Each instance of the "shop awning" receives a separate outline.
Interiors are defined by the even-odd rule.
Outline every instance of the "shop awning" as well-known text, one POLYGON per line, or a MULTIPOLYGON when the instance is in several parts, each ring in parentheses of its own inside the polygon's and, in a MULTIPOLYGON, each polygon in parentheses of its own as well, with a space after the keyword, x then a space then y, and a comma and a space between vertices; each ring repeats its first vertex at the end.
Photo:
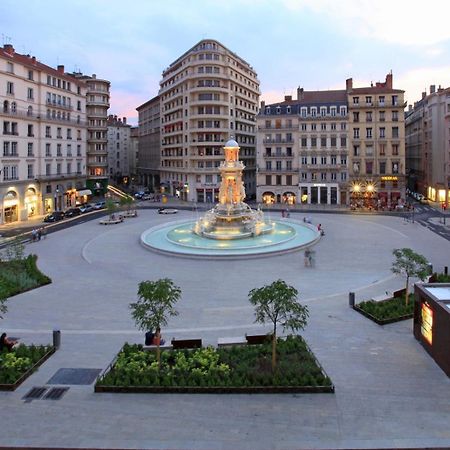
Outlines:
POLYGON ((92 194, 91 190, 87 189, 83 189, 85 190, 81 190, 77 191, 77 196, 92 195, 92 194))

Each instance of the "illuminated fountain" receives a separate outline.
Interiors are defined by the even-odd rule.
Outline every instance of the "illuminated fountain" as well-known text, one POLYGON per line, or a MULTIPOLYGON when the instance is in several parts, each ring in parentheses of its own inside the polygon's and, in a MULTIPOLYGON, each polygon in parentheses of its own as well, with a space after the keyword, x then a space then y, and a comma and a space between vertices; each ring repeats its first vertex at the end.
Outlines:
POLYGON ((316 242, 320 237, 319 233, 315 227, 292 220, 271 221, 264 218, 264 214, 259 208, 255 210, 245 203, 245 190, 242 180, 243 164, 239 159, 239 145, 233 140, 229 140, 224 147, 225 155, 225 161, 220 164, 221 182, 219 193, 219 203, 198 220, 185 220, 162 224, 149 229, 142 233, 141 240, 142 245, 154 251, 165 254, 195 258, 248 258, 280 254, 298 250, 309 246, 316 242))
POLYGON ((264 234, 271 233, 274 228, 274 223, 265 221, 263 212, 259 208, 255 211, 248 205, 244 202, 245 196, 245 191, 244 184, 242 180, 242 173, 245 167, 239 159, 239 147, 236 141, 230 139, 224 147, 225 155, 225 161, 221 163, 219 168, 221 175, 221 183, 219 191, 219 203, 194 224, 193 231, 198 235, 209 239, 224 240, 239 239, 258 236, 264 234))

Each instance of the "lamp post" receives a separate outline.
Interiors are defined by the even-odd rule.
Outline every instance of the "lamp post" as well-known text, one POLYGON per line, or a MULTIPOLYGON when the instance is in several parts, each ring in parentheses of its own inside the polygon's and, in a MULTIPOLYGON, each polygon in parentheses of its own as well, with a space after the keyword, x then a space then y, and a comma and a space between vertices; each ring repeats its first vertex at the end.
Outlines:
POLYGON ((54 202, 54 210, 57 211, 58 211, 57 199, 58 199, 59 190, 57 187, 55 191, 54 202))

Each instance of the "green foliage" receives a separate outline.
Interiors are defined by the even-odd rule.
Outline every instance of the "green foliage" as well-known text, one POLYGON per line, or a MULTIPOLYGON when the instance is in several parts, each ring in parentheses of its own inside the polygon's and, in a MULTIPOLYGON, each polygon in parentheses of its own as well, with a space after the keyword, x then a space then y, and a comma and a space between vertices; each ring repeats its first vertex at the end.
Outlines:
POLYGON ((23 243, 20 238, 16 238, 9 242, 5 249, 0 255, 0 261, 8 261, 10 262, 23 260, 24 256, 24 251, 25 247, 23 243))
POLYGON ((379 320, 384 320, 397 319, 414 313, 414 302, 406 304, 404 296, 402 296, 379 302, 371 300, 359 303, 357 307, 379 320))
POLYGON ((165 278, 154 281, 144 281, 139 284, 138 295, 138 301, 130 304, 131 313, 137 327, 143 331, 154 330, 163 326, 167 325, 167 317, 179 315, 174 307, 175 303, 180 299, 181 291, 178 287, 174 285, 172 280, 165 278))
POLYGON ((128 196, 122 197, 120 199, 120 203, 121 207, 125 207, 128 212, 130 210, 135 201, 131 196, 127 195, 128 196))
POLYGON ((289 336, 285 339, 279 339, 277 347, 279 362, 277 369, 274 373, 271 367, 271 343, 266 344, 215 349, 211 347, 192 350, 163 350, 161 357, 161 366, 159 370, 154 352, 142 351, 142 346, 138 345, 131 346, 126 344, 120 353, 113 368, 99 380, 98 384, 106 386, 161 386, 184 387, 246 387, 277 386, 331 386, 331 380, 324 375, 303 339, 299 336, 289 336))
POLYGON ((105 207, 109 215, 109 216, 111 220, 111 217, 117 210, 118 209, 116 203, 110 198, 105 201, 105 207))
POLYGON ((44 355, 50 351, 51 347, 39 346, 26 346, 22 344, 10 352, 6 350, 0 353, 0 384, 12 384, 17 381, 20 377, 38 362, 44 355))
POLYGON ((446 275, 443 273, 439 273, 441 274, 436 274, 436 282, 439 283, 450 283, 450 275, 446 275))
MULTIPOLYGON (((5 261, 0 262, 0 304, 2 300, 22 292, 47 284, 51 282, 50 278, 40 272, 36 265, 37 257, 36 255, 28 255, 25 259, 5 261)), ((5 312, 0 307, 0 312, 5 312)))

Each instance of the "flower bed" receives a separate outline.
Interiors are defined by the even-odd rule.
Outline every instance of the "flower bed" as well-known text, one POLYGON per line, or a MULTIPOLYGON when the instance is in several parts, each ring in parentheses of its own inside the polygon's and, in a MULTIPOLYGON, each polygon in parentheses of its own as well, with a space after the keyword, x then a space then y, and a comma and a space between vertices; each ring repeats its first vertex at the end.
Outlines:
POLYGON ((403 296, 393 298, 381 301, 376 301, 372 300, 362 302, 352 307, 357 311, 380 325, 384 325, 412 318, 414 313, 414 299, 413 295, 410 296, 408 305, 405 304, 405 297, 403 296))
POLYGON ((98 378, 95 388, 95 392, 211 393, 269 393, 292 392, 334 392, 334 386, 317 361, 301 336, 292 336, 285 339, 279 339, 277 345, 277 371, 271 372, 271 343, 267 344, 216 349, 211 347, 193 350, 165 350, 161 352, 161 367, 159 371, 155 353, 143 351, 141 345, 125 345, 108 371, 98 378))
POLYGON ((40 366, 44 362, 55 352, 55 348, 51 346, 26 346, 22 344, 10 352, 6 351, 0 352, 0 390, 7 391, 13 391, 40 366))
POLYGON ((4 261, 0 261, 0 298, 7 298, 32 289, 51 283, 51 279, 40 272, 36 265, 37 257, 36 255, 30 255, 25 258, 20 260, 4 261))

